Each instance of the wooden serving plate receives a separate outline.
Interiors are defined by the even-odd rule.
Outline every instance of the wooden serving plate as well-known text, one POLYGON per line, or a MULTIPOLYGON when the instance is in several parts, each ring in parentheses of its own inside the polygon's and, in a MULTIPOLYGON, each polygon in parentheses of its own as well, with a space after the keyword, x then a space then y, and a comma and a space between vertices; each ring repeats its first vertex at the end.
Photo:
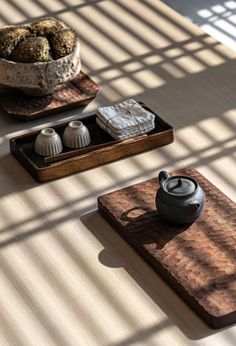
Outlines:
POLYGON ((70 109, 75 107, 87 105, 92 99, 94 99, 100 88, 97 84, 84 73, 81 70, 80 74, 71 81, 57 86, 55 91, 49 95, 39 97, 27 95, 20 91, 13 89, 7 91, 7 93, 3 87, 4 92, 0 93, 0 106, 9 114, 22 121, 27 121, 42 117, 70 109))
POLYGON ((206 196, 206 204, 202 216, 192 224, 183 226, 173 225, 161 220, 156 209, 155 198, 159 185, 157 179, 152 179, 105 195, 98 198, 98 209, 101 214, 119 233, 186 302, 210 327, 219 328, 227 325, 236 322, 236 205, 198 172, 192 168, 187 168, 173 173, 180 175, 188 175, 197 180, 205 192, 206 196))
MULTIPOLYGON (((167 123, 146 106, 142 103, 139 103, 155 115, 155 129, 147 134, 122 141, 118 141, 114 139, 106 132, 99 127, 96 122, 96 114, 79 119, 88 127, 91 138, 91 143, 88 147, 78 150, 71 150, 64 148, 63 153, 53 157, 44 158, 38 155, 34 151, 34 143, 39 131, 33 132, 10 139, 10 149, 12 154, 37 181, 44 182, 65 176, 88 169, 151 149, 169 144, 174 140, 174 131, 172 126, 167 123)), ((59 134, 62 137, 63 132, 68 123, 64 123, 60 125, 52 126, 59 134)))

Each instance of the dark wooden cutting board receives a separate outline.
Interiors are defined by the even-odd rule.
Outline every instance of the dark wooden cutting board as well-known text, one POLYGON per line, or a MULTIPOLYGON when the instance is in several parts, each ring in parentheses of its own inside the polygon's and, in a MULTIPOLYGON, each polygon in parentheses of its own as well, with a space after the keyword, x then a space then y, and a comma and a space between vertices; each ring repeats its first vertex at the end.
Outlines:
POLYGON ((206 205, 202 216, 193 224, 186 226, 175 226, 161 220, 156 210, 155 201, 156 192, 159 187, 157 179, 149 180, 105 195, 98 198, 98 210, 106 219, 152 267, 194 310, 208 325, 214 328, 218 328, 236 322, 236 205, 211 183, 193 168, 187 168, 174 173, 188 175, 196 179, 205 191, 206 197, 206 205))

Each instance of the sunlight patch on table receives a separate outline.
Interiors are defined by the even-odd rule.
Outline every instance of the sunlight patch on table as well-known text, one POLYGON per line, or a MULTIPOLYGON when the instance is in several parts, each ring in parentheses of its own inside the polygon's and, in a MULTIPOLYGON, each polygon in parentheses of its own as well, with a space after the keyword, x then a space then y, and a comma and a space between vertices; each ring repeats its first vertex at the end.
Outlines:
POLYGON ((204 49, 194 53, 194 57, 195 56, 201 60, 203 62, 209 66, 216 66, 224 63, 226 61, 221 56, 212 50, 208 49, 204 49))
POLYGON ((143 71, 137 72, 133 74, 133 78, 138 81, 141 82, 139 83, 145 87, 143 88, 150 88, 148 89, 157 88, 162 86, 167 83, 159 76, 153 72, 149 70, 145 70, 143 71))
POLYGON ((155 65, 161 63, 164 59, 161 55, 155 54, 150 56, 149 56, 143 59, 143 62, 148 65, 155 65))
POLYGON ((165 56, 169 58, 175 58, 184 54, 184 53, 183 49, 179 48, 173 48, 166 50, 164 53, 165 56))
POLYGON ((185 56, 175 59, 174 60, 176 64, 177 64, 186 71, 186 72, 191 74, 198 73, 206 69, 206 66, 198 61, 198 60, 191 56, 185 56))
POLYGON ((174 64, 170 63, 164 63, 160 65, 162 66, 161 67, 173 77, 179 79, 177 78, 182 78, 186 76, 186 73, 185 73, 179 68, 174 64))

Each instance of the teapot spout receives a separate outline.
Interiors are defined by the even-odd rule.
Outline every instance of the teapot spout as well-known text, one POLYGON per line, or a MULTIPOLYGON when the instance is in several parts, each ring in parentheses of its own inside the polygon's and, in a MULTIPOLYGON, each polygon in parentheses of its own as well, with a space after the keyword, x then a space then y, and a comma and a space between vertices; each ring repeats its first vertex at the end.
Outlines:
POLYGON ((165 171, 161 171, 158 176, 159 184, 160 182, 161 187, 163 187, 163 185, 164 181, 168 179, 170 177, 168 173, 165 171))
POLYGON ((196 201, 192 201, 189 203, 189 207, 191 211, 192 212, 196 212, 200 207, 201 206, 200 203, 199 203, 196 201))

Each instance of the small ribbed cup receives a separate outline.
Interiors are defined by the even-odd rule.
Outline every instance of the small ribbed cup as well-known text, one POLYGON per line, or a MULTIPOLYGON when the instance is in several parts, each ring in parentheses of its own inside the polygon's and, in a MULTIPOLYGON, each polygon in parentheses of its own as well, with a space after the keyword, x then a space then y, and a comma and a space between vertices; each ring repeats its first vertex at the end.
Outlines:
POLYGON ((37 137, 35 143, 35 148, 34 146, 35 151, 38 155, 45 156, 54 156, 62 152, 63 148, 62 142, 60 137, 55 131, 53 128, 44 128, 46 129, 41 130, 40 134, 37 137))
POLYGON ((63 142, 66 147, 73 148, 73 149, 85 147, 89 145, 91 140, 89 132, 86 126, 80 121, 77 120, 75 121, 70 122, 64 131, 63 136, 63 142))

